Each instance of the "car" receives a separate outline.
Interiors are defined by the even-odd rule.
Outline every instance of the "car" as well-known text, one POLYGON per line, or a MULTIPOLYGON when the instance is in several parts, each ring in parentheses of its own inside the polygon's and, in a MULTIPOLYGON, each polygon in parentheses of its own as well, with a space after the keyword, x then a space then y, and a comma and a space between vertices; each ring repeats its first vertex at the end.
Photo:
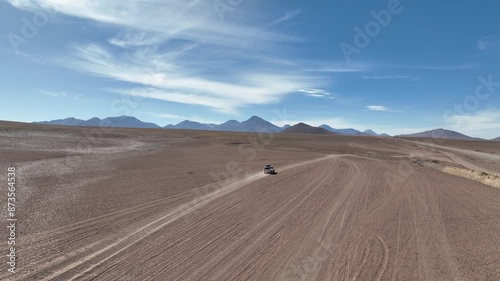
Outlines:
POLYGON ((277 174, 276 170, 269 164, 265 165, 265 166, 263 170, 264 174, 277 174))

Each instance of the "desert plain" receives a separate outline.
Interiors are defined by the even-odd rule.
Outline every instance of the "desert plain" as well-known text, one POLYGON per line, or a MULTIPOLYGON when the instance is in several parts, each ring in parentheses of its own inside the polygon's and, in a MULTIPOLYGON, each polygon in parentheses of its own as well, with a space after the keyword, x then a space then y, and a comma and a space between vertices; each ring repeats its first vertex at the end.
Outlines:
MULTIPOLYGON (((6 272, 7 238, 1 241, 1 280, 268 280, 476 280, 500 280, 500 142, 294 134, 238 133, 177 130, 67 127, 0 122, 0 181, 4 187, 0 194, 2 207, 1 222, 6 225, 7 167, 16 167, 17 207, 16 274, 6 272), (278 175, 265 175, 262 171, 264 164, 273 164, 278 175)), ((7 228, 1 226, 1 237, 8 237, 7 228)))

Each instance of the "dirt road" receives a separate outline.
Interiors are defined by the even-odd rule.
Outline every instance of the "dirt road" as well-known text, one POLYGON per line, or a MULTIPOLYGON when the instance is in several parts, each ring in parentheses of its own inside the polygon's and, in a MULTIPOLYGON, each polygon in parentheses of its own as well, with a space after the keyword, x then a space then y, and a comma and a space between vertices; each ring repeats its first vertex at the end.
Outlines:
POLYGON ((425 147, 432 148, 444 154, 449 157, 452 161, 465 167, 475 170, 488 172, 488 173, 493 175, 500 176, 500 153, 499 149, 496 154, 478 151, 471 149, 467 149, 456 147, 445 146, 437 144, 423 142, 411 141, 406 140, 409 142, 414 143, 420 146, 425 147))

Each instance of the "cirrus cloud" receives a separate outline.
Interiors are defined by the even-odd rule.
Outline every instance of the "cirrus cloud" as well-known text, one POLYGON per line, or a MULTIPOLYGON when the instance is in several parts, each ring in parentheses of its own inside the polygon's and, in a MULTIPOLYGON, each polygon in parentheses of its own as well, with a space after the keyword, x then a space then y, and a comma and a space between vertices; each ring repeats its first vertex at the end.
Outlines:
POLYGON ((326 90, 321 89, 309 88, 304 88, 306 89, 301 89, 298 91, 304 93, 304 95, 311 97, 325 97, 330 96, 330 92, 329 94, 326 90))
POLYGON ((72 55, 56 60, 59 64, 64 65, 78 71, 89 73, 99 77, 109 78, 120 81, 131 83, 131 87, 119 89, 107 89, 115 93, 187 104, 193 104, 212 108, 220 112, 233 113, 239 108, 247 105, 266 104, 276 102, 286 95, 294 93, 299 89, 310 89, 311 86, 320 82, 313 77, 294 72, 249 70, 233 73, 228 73, 222 78, 216 79, 203 77, 207 74, 192 75, 195 71, 183 66, 184 53, 175 51, 171 53, 159 53, 153 49, 142 49, 136 52, 126 52, 118 57, 103 47, 97 44, 90 44, 86 45, 74 45, 72 55))
POLYGON ((388 111, 389 109, 387 107, 379 105, 370 105, 366 106, 367 109, 373 111, 388 111))
MULTIPOLYGON (((292 42, 296 40, 286 34, 276 34, 252 21, 238 18, 227 17, 222 21, 211 1, 111 0, 107 1, 89 0, 62 1, 56 0, 7 0, 12 6, 25 10, 52 10, 63 15, 89 20, 118 30, 115 35, 100 43, 75 43, 67 55, 60 55, 52 60, 62 66, 98 77, 129 83, 122 88, 107 89, 116 93, 208 107, 220 112, 233 113, 243 106, 265 104, 277 102, 286 95, 295 93, 300 89, 321 87, 324 81, 318 78, 322 74, 305 72, 298 66, 285 70, 273 63, 269 67, 269 60, 253 60, 251 66, 239 67, 230 67, 235 60, 242 61, 241 49, 245 50, 245 56, 270 57, 276 61, 281 61, 273 56, 284 42, 292 42)), ((300 11, 296 10, 286 14, 276 24, 298 15, 300 11)))

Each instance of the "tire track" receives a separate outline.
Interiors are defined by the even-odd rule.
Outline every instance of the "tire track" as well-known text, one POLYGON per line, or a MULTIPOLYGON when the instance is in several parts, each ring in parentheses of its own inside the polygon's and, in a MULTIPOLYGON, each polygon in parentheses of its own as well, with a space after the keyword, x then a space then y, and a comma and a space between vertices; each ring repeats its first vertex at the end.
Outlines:
POLYGON ((384 253, 383 261, 380 269, 378 272, 375 280, 380 281, 382 278, 387 268, 388 263, 389 259, 389 250, 387 245, 383 238, 380 235, 376 234, 375 235, 383 247, 384 253))

